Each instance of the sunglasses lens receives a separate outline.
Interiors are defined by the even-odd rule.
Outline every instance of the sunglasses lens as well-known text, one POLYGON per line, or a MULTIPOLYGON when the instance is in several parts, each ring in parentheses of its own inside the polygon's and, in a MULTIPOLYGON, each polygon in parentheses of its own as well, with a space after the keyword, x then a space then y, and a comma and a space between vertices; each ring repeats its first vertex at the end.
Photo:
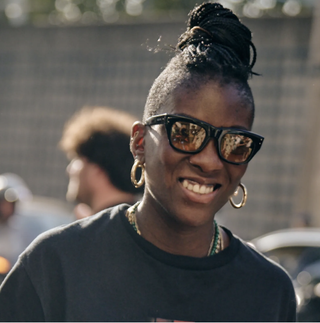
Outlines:
MULTIPOLYGON (((179 151, 186 152, 197 152, 203 150, 203 144, 207 136, 206 129, 201 125, 185 120, 180 119, 179 121, 175 121, 171 123, 170 140, 172 146, 179 151)), ((251 157, 254 147, 254 143, 252 139, 245 134, 229 132, 229 133, 224 134, 220 140, 220 156, 227 161, 234 163, 244 163, 251 157)))
POLYGON ((198 150, 201 145, 206 137, 206 133, 205 129, 198 125, 187 121, 177 121, 172 124, 171 134, 170 139, 171 139, 171 143, 176 149, 184 151, 192 152, 198 150))
POLYGON ((220 143, 220 148, 221 156, 225 159, 231 162, 238 163, 246 162, 251 155, 253 148, 253 140, 245 135, 229 133, 223 136, 220 143))

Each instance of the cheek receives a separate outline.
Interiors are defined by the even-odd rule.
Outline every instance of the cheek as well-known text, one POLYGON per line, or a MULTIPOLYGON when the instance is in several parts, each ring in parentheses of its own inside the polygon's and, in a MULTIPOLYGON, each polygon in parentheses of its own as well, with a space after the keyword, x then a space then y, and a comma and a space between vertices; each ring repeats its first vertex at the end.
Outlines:
POLYGON ((80 181, 84 181, 83 180, 85 177, 85 171, 83 168, 78 174, 78 176, 77 176, 80 181))
POLYGON ((169 181, 172 177, 173 173, 176 163, 175 153, 170 146, 166 136, 162 135, 160 140, 156 140, 151 136, 145 140, 145 159, 147 176, 150 183, 156 183, 157 187, 161 185, 161 183, 166 182, 166 186, 170 185, 169 181))
POLYGON ((79 173, 79 185, 82 186, 88 186, 89 184, 90 173, 88 169, 85 166, 79 173))
POLYGON ((165 142, 166 138, 164 135, 165 135, 161 129, 155 127, 155 129, 150 129, 150 130, 146 135, 144 139, 145 140, 145 144, 144 149, 146 167, 149 168, 155 168, 157 164, 161 164, 163 163, 163 159, 165 146, 165 142))
POLYGON ((230 177, 231 187, 231 193, 233 193, 236 189, 241 181, 241 179, 245 173, 247 168, 247 165, 228 165, 228 172, 230 177))

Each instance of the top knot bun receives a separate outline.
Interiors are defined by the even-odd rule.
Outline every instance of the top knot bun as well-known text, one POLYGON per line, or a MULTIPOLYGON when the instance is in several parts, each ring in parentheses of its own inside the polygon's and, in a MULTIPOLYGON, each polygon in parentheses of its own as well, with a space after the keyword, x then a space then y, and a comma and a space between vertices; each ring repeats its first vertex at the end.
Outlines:
POLYGON ((204 3, 199 6, 194 8, 189 14, 189 18, 187 24, 190 29, 195 26, 199 26, 204 28, 208 27, 216 21, 222 21, 226 19, 230 19, 235 21, 239 23, 239 19, 230 9, 224 8, 221 4, 208 2, 209 3, 204 3))
POLYGON ((254 66, 256 59, 256 51, 251 39, 252 39, 251 32, 246 26, 242 24, 237 16, 230 10, 217 3, 207 2, 196 7, 189 13, 189 17, 187 25, 187 31, 180 36, 177 46, 178 49, 183 50, 191 45, 197 47, 200 45, 204 45, 207 47, 214 47, 218 50, 222 48, 225 56, 226 50, 230 53, 228 54, 235 56, 234 60, 239 60, 243 66, 247 66, 248 73, 252 73, 252 67, 254 66))

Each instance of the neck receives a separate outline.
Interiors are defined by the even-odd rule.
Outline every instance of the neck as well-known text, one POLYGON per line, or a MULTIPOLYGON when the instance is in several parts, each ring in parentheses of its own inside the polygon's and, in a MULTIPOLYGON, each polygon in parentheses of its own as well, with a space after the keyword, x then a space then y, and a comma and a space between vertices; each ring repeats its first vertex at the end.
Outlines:
POLYGON ((147 240, 159 248, 167 252, 172 254, 188 256, 200 258, 207 256, 214 233, 214 228, 213 219, 202 225, 198 226, 182 225, 176 221, 171 217, 164 214, 160 215, 157 209, 148 207, 142 202, 136 210, 136 216, 138 225, 142 236, 147 240))

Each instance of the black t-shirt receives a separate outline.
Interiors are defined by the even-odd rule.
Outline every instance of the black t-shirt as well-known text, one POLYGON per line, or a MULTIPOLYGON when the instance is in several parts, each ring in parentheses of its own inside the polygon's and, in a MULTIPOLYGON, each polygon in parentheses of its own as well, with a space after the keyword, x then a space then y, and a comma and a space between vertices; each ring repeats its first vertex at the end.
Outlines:
POLYGON ((49 231, 39 236, 24 252, 0 288, 0 321, 154 321, 158 320, 205 321, 295 321, 295 295, 290 278, 283 270, 226 230, 231 240, 230 244, 226 249, 211 257, 199 258, 173 255, 159 249, 137 234, 127 220, 124 214, 129 205, 122 204, 85 219, 49 231))

